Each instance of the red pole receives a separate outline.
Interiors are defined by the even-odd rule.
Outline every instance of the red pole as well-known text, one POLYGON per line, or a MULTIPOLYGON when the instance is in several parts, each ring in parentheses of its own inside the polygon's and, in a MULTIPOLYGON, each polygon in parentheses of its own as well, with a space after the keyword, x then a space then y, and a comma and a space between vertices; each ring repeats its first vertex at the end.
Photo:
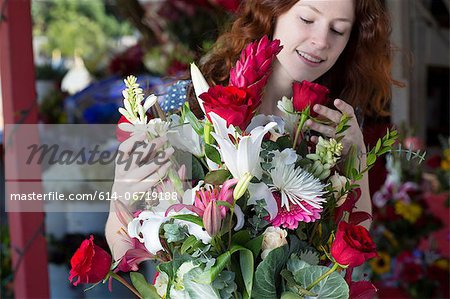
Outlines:
MULTIPOLYGON (((35 86, 35 80, 32 43, 32 25, 30 0, 1 0, 0 5, 0 72, 0 78, 2 86, 2 96, 5 125, 12 124, 36 124, 38 119, 35 86)), ((8 212, 8 218, 10 234, 14 277, 14 290, 15 298, 49 298, 49 286, 46 243, 44 236, 44 223, 45 217, 42 202, 36 201, 29 206, 33 212, 8 212)), ((6 179, 5 181, 7 192, 27 192, 30 183, 18 180, 23 169, 19 168, 20 162, 24 157, 19 154, 22 141, 12 135, 8 140, 4 140, 5 151, 10 151, 8 158, 11 166, 5 170, 6 179), (12 180, 8 178, 17 178, 16 182, 12 180)), ((30 138, 38 140, 37 130, 30 138)), ((37 192, 41 191, 40 183, 34 185, 39 185, 33 191, 37 192)), ((7 197, 4 202, 9 202, 7 197)))

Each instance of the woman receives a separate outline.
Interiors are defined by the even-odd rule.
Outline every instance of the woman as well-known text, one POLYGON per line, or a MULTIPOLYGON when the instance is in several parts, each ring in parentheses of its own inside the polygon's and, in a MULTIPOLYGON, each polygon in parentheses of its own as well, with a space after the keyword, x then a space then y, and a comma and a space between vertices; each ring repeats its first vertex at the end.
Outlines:
MULTIPOLYGON (((352 117, 349 123, 350 127, 342 140, 345 154, 355 144, 361 154, 367 151, 353 107, 357 107, 362 115, 385 114, 384 107, 390 96, 390 85, 399 84, 390 77, 391 58, 389 38, 390 28, 388 18, 380 1, 373 0, 252 0, 243 2, 229 31, 221 35, 210 53, 205 57, 200 69, 210 84, 227 84, 230 70, 237 60, 243 48, 250 42, 267 35, 273 39, 279 39, 283 48, 273 65, 273 70, 266 87, 259 113, 268 114, 278 114, 277 101, 283 96, 292 97, 292 82, 305 80, 314 81, 327 86, 331 92, 331 97, 336 98, 330 107, 319 105, 312 107, 318 114, 330 120, 333 124, 323 125, 309 120, 306 124, 313 130, 331 138, 334 134, 336 125, 344 113, 352 117)), ((121 227, 113 211, 107 222, 106 235, 115 257, 120 257, 124 252, 115 232, 121 227)), ((372 210, 367 174, 359 183, 362 190, 362 196, 356 207, 358 211, 364 211, 370 214, 372 210)), ((166 167, 159 168, 155 167, 140 173, 141 177, 153 173, 163 174, 166 167)), ((113 189, 120 193, 128 190, 119 188, 120 168, 116 173, 116 180, 113 189)), ((151 183, 136 182, 143 188, 139 191, 149 190, 151 183)), ((124 144, 121 150, 130 151, 132 146, 124 144)), ((368 229, 371 223, 367 221, 362 224, 368 229)), ((155 144, 160 145, 162 140, 156 140, 155 144)), ((366 162, 362 159, 363 168, 366 162)))

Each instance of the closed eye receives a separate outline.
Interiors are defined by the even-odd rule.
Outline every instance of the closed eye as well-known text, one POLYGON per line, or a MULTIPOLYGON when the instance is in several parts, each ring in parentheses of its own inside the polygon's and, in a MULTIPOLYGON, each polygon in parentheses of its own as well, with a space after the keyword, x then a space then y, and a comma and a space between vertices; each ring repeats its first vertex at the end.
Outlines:
POLYGON ((302 22, 304 22, 306 24, 311 24, 314 22, 303 18, 300 18, 302 22))
POLYGON ((331 31, 336 34, 341 36, 345 34, 344 33, 336 30, 336 29, 331 28, 331 31))

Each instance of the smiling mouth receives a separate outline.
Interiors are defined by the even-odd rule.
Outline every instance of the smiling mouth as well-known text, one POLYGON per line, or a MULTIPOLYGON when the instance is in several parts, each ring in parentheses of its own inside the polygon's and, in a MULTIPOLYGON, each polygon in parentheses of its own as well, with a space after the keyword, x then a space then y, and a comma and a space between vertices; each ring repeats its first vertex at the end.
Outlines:
POLYGON ((313 63, 320 63, 324 61, 323 59, 317 58, 314 57, 306 53, 298 51, 299 50, 296 50, 297 54, 307 60, 313 63))

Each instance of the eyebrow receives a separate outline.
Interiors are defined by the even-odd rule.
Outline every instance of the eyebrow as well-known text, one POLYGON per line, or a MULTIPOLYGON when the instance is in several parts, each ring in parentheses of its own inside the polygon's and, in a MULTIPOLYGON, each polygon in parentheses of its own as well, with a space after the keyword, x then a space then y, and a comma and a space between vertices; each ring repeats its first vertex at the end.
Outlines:
MULTIPOLYGON (((300 4, 300 6, 308 7, 309 8, 317 13, 321 15, 323 15, 322 12, 315 7, 311 5, 307 4, 300 4)), ((345 18, 338 18, 334 20, 339 21, 340 21, 352 23, 352 20, 345 18)))

